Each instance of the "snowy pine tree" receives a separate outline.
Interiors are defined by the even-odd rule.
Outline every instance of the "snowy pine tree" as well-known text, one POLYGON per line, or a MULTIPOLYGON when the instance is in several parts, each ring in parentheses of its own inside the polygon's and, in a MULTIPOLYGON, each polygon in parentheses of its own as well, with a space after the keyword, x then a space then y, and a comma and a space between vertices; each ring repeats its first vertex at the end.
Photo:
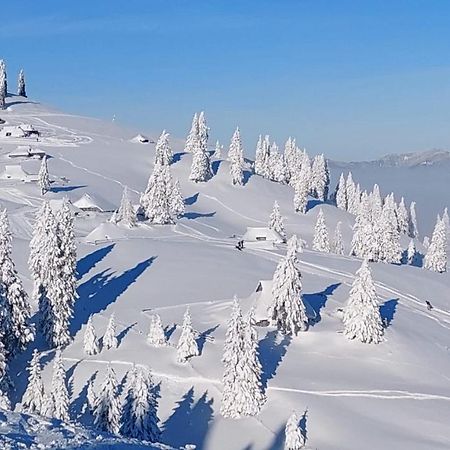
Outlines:
POLYGON ((129 437, 151 442, 156 442, 161 434, 158 425, 159 420, 157 416, 156 407, 156 400, 152 393, 153 383, 150 375, 143 367, 135 368, 126 395, 123 411, 122 426, 121 431, 123 436, 129 437))
POLYGON ((28 344, 34 339, 34 331, 30 322, 31 314, 31 309, 28 300, 28 296, 17 273, 11 254, 12 248, 12 239, 6 209, 0 212, 0 333, 4 339, 4 343, 8 356, 10 357, 25 349, 28 344))
POLYGON ((187 362, 189 358, 199 355, 199 350, 198 345, 195 338, 197 333, 192 326, 192 322, 190 312, 188 307, 185 313, 182 326, 182 330, 177 347, 177 360, 179 363, 183 363, 187 362))
POLYGON ((273 207, 272 213, 270 215, 269 222, 268 227, 269 225, 269 229, 271 229, 275 231, 284 239, 286 239, 286 234, 284 226, 284 221, 282 215, 281 217, 279 206, 277 201, 275 201, 273 207))
POLYGON ((306 443, 304 436, 301 429, 299 425, 299 419, 296 413, 294 411, 289 418, 286 424, 285 431, 285 443, 284 450, 299 450, 303 448, 306 443))
POLYGON ((290 182, 294 189, 294 207, 295 211, 305 214, 307 210, 308 197, 310 182, 310 168, 307 163, 303 163, 300 171, 297 175, 293 175, 290 182))
POLYGON ((335 229, 333 244, 333 252, 338 255, 343 255, 344 253, 344 247, 342 235, 341 230, 341 222, 338 222, 335 229))
POLYGON ((198 140, 194 141, 192 153, 193 153, 191 172, 189 178, 191 181, 198 182, 206 182, 212 177, 212 173, 209 154, 206 150, 203 149, 200 139, 196 139, 198 140))
POLYGON ((151 345, 155 347, 167 346, 167 339, 164 330, 162 322, 160 316, 157 314, 153 314, 151 317, 149 331, 147 335, 147 342, 151 345))
POLYGON ((191 128, 189 133, 186 139, 185 147, 185 151, 188 152, 193 152, 194 148, 194 143, 198 141, 199 135, 199 125, 198 116, 196 112, 193 117, 191 128))
POLYGON ((402 197, 400 202, 398 205, 397 209, 398 231, 402 234, 408 234, 409 228, 409 214, 404 202, 404 198, 402 197))
POLYGON ((415 243, 413 239, 411 239, 408 246, 407 251, 406 260, 407 264, 417 266, 419 262, 419 256, 416 249, 415 243))
POLYGON ((356 339, 364 343, 378 343, 382 341, 383 329, 378 301, 370 269, 367 260, 365 259, 356 274, 356 277, 352 285, 348 302, 344 310, 343 323, 344 321, 344 334, 349 339, 356 339))
POLYGON ((122 224, 127 227, 131 228, 135 226, 137 221, 136 217, 136 213, 133 205, 129 197, 127 185, 126 187, 125 185, 121 201, 119 208, 113 216, 112 218, 113 222, 122 224))
POLYGON ((361 258, 365 258, 371 261, 377 261, 380 249, 373 224, 371 220, 371 216, 368 196, 366 192, 362 193, 360 206, 353 229, 353 235, 351 245, 351 250, 350 254, 361 258))
POLYGON ((408 233, 409 237, 413 238, 417 238, 419 236, 417 222, 415 206, 416 204, 415 202, 411 202, 410 207, 409 216, 408 233))
POLYGON ((50 186, 50 181, 47 162, 47 156, 44 156, 41 162, 40 171, 39 169, 38 178, 38 183, 41 190, 41 195, 43 195, 49 190, 50 186))
POLYGON ((60 350, 56 352, 54 363, 51 392, 52 405, 51 412, 51 417, 63 421, 70 421, 69 412, 69 396, 65 380, 66 376, 60 350))
POLYGON ((178 180, 174 180, 172 191, 171 197, 170 204, 172 215, 176 217, 181 217, 185 212, 185 205, 181 190, 180 184, 178 180))
POLYGON ((114 313, 112 313, 108 322, 107 328, 103 337, 102 342, 102 347, 106 349, 110 349, 112 348, 114 349, 118 347, 118 340, 116 334, 116 330, 115 317, 114 313))
POLYGON ((7 371, 8 368, 7 365, 6 351, 3 343, 4 337, 0 332, 0 410, 9 410, 11 406, 10 403, 7 392, 8 391, 9 377, 7 371))
POLYGON ((444 220, 438 217, 432 236, 430 244, 424 259, 424 268, 437 272, 446 272, 447 268, 447 255, 446 251, 447 245, 447 232, 444 220))
MULTIPOLYGON (((205 114, 202 110, 199 115, 198 120, 198 133, 200 148, 201 148, 203 152, 208 152, 208 143, 209 133, 209 129, 207 126, 205 114)), ((209 153, 208 153, 208 157, 209 157, 209 153)))
POLYGON ((382 208, 382 213, 379 219, 381 245, 379 249, 379 260, 389 263, 399 263, 401 260, 401 249, 399 241, 400 236, 399 236, 395 202, 392 194, 386 198, 382 208))
POLYGON ((349 171, 346 182, 347 204, 347 211, 352 214, 357 214, 358 212, 359 201, 357 193, 356 186, 353 180, 351 171, 350 173, 349 171))
POLYGON ((94 355, 100 353, 100 347, 92 321, 92 315, 90 315, 85 329, 84 336, 84 352, 88 355, 94 355))
POLYGON ((341 173, 338 184, 336 188, 335 197, 336 206, 340 209, 345 210, 347 210, 347 195, 345 178, 343 173, 341 173))
POLYGON ((3 60, 0 60, 0 109, 5 109, 5 105, 7 94, 7 79, 6 66, 3 60))
POLYGON ((243 151, 240 134, 239 127, 237 127, 232 137, 229 149, 228 157, 230 161, 230 168, 231 180, 233 185, 243 185, 244 180, 243 167, 244 162, 243 151))
POLYGON ((169 139, 169 134, 164 130, 163 130, 156 144, 155 151, 155 164, 166 165, 171 165, 173 158, 173 154, 170 146, 169 139))
POLYGON ((319 209, 319 212, 317 218, 312 246, 313 250, 328 253, 330 252, 330 246, 327 227, 326 226, 324 215, 322 209, 319 209))
POLYGON ((118 435, 120 430, 121 408, 118 392, 117 379, 114 371, 110 364, 108 366, 106 375, 96 399, 93 411, 94 425, 97 429, 118 435))
POLYGON ((25 77, 23 69, 21 69, 19 73, 18 82, 17 96, 27 97, 26 90, 25 77))
POLYGON ((213 156, 213 157, 217 159, 221 159, 222 157, 222 153, 223 147, 220 143, 219 140, 217 140, 215 146, 215 150, 213 156))
POLYGON ((329 185, 329 173, 327 163, 323 154, 316 156, 313 161, 312 168, 311 185, 311 189, 312 195, 322 201, 327 200, 329 185))
POLYGON ((269 316, 274 324, 285 334, 296 334, 301 330, 306 330, 308 325, 308 319, 306 315, 306 309, 301 296, 302 287, 301 278, 301 274, 298 268, 298 261, 296 256, 298 249, 298 241, 296 235, 293 235, 288 242, 287 254, 278 264, 273 277, 272 296, 272 303, 269 309, 269 316))
POLYGON ((33 352, 33 356, 28 369, 29 374, 27 387, 22 399, 22 410, 30 414, 44 415, 44 401, 45 400, 44 387, 41 375, 42 371, 39 360, 40 356, 36 349, 33 352))

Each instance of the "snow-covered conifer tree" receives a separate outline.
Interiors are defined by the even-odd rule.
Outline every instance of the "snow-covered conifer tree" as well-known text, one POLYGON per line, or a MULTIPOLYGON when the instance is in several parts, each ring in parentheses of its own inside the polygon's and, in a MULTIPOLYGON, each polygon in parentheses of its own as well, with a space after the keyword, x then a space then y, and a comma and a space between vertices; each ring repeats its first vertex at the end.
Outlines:
POLYGON ((304 436, 301 429, 299 425, 299 419, 296 413, 294 411, 289 418, 286 424, 285 431, 285 443, 284 450, 299 450, 303 448, 306 443, 304 436))
POLYGON ((328 198, 329 182, 329 172, 326 160, 323 154, 320 154, 315 157, 313 161, 312 168, 311 189, 313 196, 320 200, 324 201, 328 198))
MULTIPOLYGON (((255 164, 254 169, 256 174, 266 178, 270 178, 270 170, 269 163, 270 165, 271 146, 269 136, 265 135, 264 140, 260 134, 257 144, 255 159, 255 164)), ((229 156, 231 160, 231 156, 229 155, 229 156)))
POLYGON ((231 180, 233 185, 242 185, 244 181, 243 166, 244 162, 243 153, 243 149, 240 136, 240 132, 239 127, 237 127, 232 137, 229 149, 228 157, 230 161, 230 168, 231 180))
POLYGON ((59 350, 56 352, 53 370, 52 385, 51 389, 52 409, 51 417, 59 420, 66 421, 70 421, 69 412, 69 396, 65 380, 66 376, 62 358, 59 350))
POLYGON ((27 294, 17 273, 11 254, 12 249, 11 246, 12 239, 6 210, 0 210, 0 333, 3 337, 4 341, 4 345, 8 355, 10 357, 23 350, 34 338, 34 331, 30 322, 31 312, 27 294))
POLYGON ((84 336, 84 350, 87 355, 94 355, 100 353, 100 348, 93 323, 92 322, 92 315, 90 315, 85 329, 84 336))
POLYGON ((173 184, 171 199, 171 208, 172 214, 176 217, 181 217, 185 212, 185 205, 183 197, 181 191, 179 180, 175 180, 173 184))
POLYGON ((386 198, 382 208, 382 213, 379 220, 381 244, 379 250, 379 260, 389 263, 399 263, 401 260, 401 247, 399 241, 400 236, 399 236, 395 202, 392 194, 386 197, 386 198))
POLYGON ((165 165, 155 164, 153 172, 149 179, 147 187, 145 191, 141 196, 140 200, 140 204, 145 215, 149 221, 155 224, 170 224, 174 223, 171 203, 173 183, 169 165, 165 165))
POLYGON ((290 182, 294 189, 294 207, 295 211, 305 214, 307 209, 308 197, 310 182, 310 169, 309 164, 304 162, 302 164, 300 172, 292 177, 290 182))
POLYGON ((330 244, 329 240, 327 227, 325 221, 324 215, 322 209, 319 209, 319 212, 317 218, 312 246, 313 250, 328 253, 330 252, 330 244))
POLYGON ((346 182, 347 204, 347 210, 352 214, 358 214, 359 200, 357 197, 357 193, 356 186, 353 180, 351 171, 350 173, 349 171, 346 182))
POLYGON ((185 147, 185 151, 188 152, 193 152, 194 148, 194 143, 198 140, 199 136, 199 125, 198 116, 196 112, 193 117, 191 128, 189 133, 186 139, 185 147))
POLYGON ((297 168, 298 153, 297 151, 296 140, 290 137, 289 137, 285 144, 284 153, 284 158, 286 166, 286 174, 285 172, 286 183, 290 183, 291 178, 294 176, 295 171, 301 169, 301 165, 297 168))
POLYGON ((424 268, 437 272, 446 272, 447 268, 447 255, 446 251, 447 245, 447 233, 444 220, 438 217, 432 236, 430 244, 424 259, 424 268))
POLYGON ((407 264, 412 265, 418 265, 419 256, 416 249, 415 243, 413 239, 411 239, 408 246, 407 251, 407 264))
POLYGON ((19 73, 18 82, 18 87, 17 94, 18 96, 27 97, 26 90, 25 77, 23 69, 21 69, 19 73))
POLYGON ((116 330, 115 317, 114 313, 112 313, 108 322, 107 328, 103 337, 102 343, 102 347, 106 349, 117 348, 118 346, 118 340, 116 334, 116 330))
POLYGON ((343 323, 344 321, 344 334, 349 339, 356 339, 364 343, 378 343, 382 341, 383 329, 378 301, 370 269, 367 260, 365 259, 356 274, 356 277, 352 285, 348 302, 344 310, 343 323))
POLYGON ((125 186, 123 192, 120 205, 118 210, 114 214, 112 218, 112 222, 119 224, 119 223, 130 228, 136 226, 136 213, 134 209, 133 205, 129 197, 128 190, 127 186, 125 186))
POLYGON ((341 173, 338 184, 336 188, 335 199, 337 208, 344 210, 347 210, 347 199, 346 184, 345 180, 344 175, 345 174, 341 173))
POLYGON ((216 140, 215 149, 213 156, 213 157, 217 159, 221 159, 222 157, 222 153, 223 147, 220 143, 219 140, 216 140))
POLYGON ((151 345, 155 347, 167 346, 167 339, 164 330, 162 322, 160 316, 157 314, 153 314, 151 317, 149 331, 147 335, 147 342, 151 345))
POLYGON ((113 434, 119 434, 120 429, 121 407, 118 392, 117 381, 115 372, 109 363, 107 370, 107 372, 99 393, 96 399, 93 411, 94 423, 95 427, 100 430, 109 432, 113 434))
POLYGON ((195 338, 197 334, 192 325, 191 315, 188 307, 185 313, 182 326, 182 330, 177 347, 177 360, 179 363, 183 363, 187 362, 189 358, 199 355, 199 350, 198 345, 195 338))
POLYGON ((134 370, 135 371, 128 389, 123 410, 122 426, 121 431, 123 436, 129 437, 151 442, 155 442, 159 439, 160 431, 158 425, 159 420, 157 416, 156 407, 156 401, 152 393, 153 382, 149 373, 142 366, 134 370))
POLYGON ((209 153, 202 148, 200 138, 199 140, 194 141, 192 153, 193 153, 191 171, 189 178, 191 181, 198 182, 206 182, 212 177, 212 173, 210 161, 209 153))
POLYGON ((39 169, 38 178, 38 183, 41 190, 41 194, 43 195, 49 190, 50 186, 50 181, 47 162, 47 156, 44 156, 41 162, 40 171, 39 169))
POLYGON ((379 245, 375 235, 374 227, 370 219, 370 214, 369 199, 367 193, 363 192, 361 199, 360 207, 357 215, 356 216, 355 224, 353 228, 353 235, 351 245, 351 250, 350 254, 362 258, 366 258, 371 261, 378 261, 379 245))
POLYGON ((173 154, 170 146, 169 139, 169 134, 164 130, 163 130, 156 144, 155 151, 155 164, 166 165, 171 165, 173 158, 173 154))
POLYGON ((417 238, 419 236, 417 222, 416 212, 415 207, 416 203, 415 202, 411 202, 410 206, 409 217, 409 227, 408 225, 409 230, 408 233, 409 237, 413 238, 417 238))
POLYGON ((297 236, 293 235, 288 242, 287 254, 278 264, 273 277, 272 296, 272 303, 269 309, 269 316, 274 324, 285 334, 296 334, 301 330, 306 330, 308 325, 308 320, 305 306, 301 297, 302 286, 301 279, 301 274, 298 268, 298 262, 297 258, 298 244, 297 236))
POLYGON ((274 204, 272 212, 270 215, 269 220, 269 225, 268 223, 269 228, 277 232, 284 239, 286 239, 286 234, 284 226, 284 221, 282 215, 281 217, 279 206, 277 201, 275 201, 274 204))
POLYGON ((399 205, 398 203, 397 212, 397 217, 399 230, 400 234, 406 234, 408 233, 409 225, 409 216, 408 211, 405 205, 404 199, 402 196, 399 205))
POLYGON ((8 90, 7 83, 7 77, 6 66, 4 60, 0 60, 0 95, 4 98, 8 97, 7 96, 7 88, 8 90))
POLYGON ((7 368, 7 363, 6 350, 3 343, 4 337, 0 332, 0 410, 9 410, 11 406, 10 401, 8 397, 7 390, 9 377, 7 372, 8 366, 7 368))
POLYGON ((97 396, 96 395, 94 389, 94 379, 91 375, 87 383, 86 396, 86 405, 88 409, 88 411, 92 413, 93 412, 97 396))
POLYGON ((450 219, 447 207, 445 207, 443 212, 442 219, 444 222, 446 228, 447 234, 449 233, 450 229, 450 219))
POLYGON ((344 253, 344 247, 342 235, 341 230, 341 222, 339 221, 336 226, 334 235, 333 246, 333 252, 338 255, 343 255, 344 253))
MULTIPOLYGON (((198 122, 198 132, 200 147, 201 148, 203 152, 208 152, 208 146, 209 130, 206 121, 205 113, 203 111, 199 113, 198 122)), ((209 157, 209 153, 208 153, 208 157, 209 157)))
POLYGON ((44 412, 43 408, 44 404, 44 387, 41 374, 42 371, 39 360, 40 356, 36 349, 33 352, 33 356, 28 369, 29 374, 27 387, 22 399, 22 410, 30 414, 35 414, 42 415, 44 412))

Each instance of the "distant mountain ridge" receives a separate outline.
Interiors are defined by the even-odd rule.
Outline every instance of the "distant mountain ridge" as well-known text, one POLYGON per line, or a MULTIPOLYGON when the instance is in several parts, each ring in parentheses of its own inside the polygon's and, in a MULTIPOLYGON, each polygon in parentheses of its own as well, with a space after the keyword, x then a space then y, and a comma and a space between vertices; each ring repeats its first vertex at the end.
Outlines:
POLYGON ((410 167, 439 165, 446 164, 450 164, 450 151, 439 149, 432 149, 427 151, 422 152, 395 154, 388 154, 376 160, 370 161, 347 162, 333 161, 332 164, 338 167, 371 167, 369 166, 378 167, 410 167))

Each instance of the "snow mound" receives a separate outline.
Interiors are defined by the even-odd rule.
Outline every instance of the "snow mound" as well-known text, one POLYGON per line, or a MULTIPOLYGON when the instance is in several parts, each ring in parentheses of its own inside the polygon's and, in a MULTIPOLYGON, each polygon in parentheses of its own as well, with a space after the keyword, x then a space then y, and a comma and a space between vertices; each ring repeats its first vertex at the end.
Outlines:
POLYGON ((142 144, 146 144, 151 143, 150 139, 147 137, 141 134, 139 134, 137 135, 131 139, 130 138, 130 142, 135 143, 142 144))
POLYGON ((115 224, 110 222, 105 222, 96 227, 94 230, 85 237, 85 242, 88 243, 94 243, 94 244, 111 241, 113 240, 124 239, 127 237, 126 231, 115 224))

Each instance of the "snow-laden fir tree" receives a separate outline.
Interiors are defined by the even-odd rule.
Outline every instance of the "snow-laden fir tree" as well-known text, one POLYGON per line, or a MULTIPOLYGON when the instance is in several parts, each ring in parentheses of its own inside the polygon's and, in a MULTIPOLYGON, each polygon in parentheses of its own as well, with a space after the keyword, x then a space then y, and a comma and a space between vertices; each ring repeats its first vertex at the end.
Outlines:
POLYGON ((344 253, 344 247, 342 234, 341 229, 341 222, 339 221, 336 226, 334 234, 333 244, 332 249, 333 247, 333 252, 338 255, 343 255, 344 253))
POLYGON ((120 205, 118 210, 114 214, 112 218, 113 223, 122 224, 127 227, 131 228, 136 226, 137 219, 136 218, 136 213, 133 205, 129 197, 128 190, 127 186, 125 186, 123 192, 120 205))
POLYGON ((312 195, 322 201, 327 200, 329 187, 329 172, 326 160, 323 154, 315 156, 312 166, 311 187, 312 195))
POLYGON ((8 397, 8 381, 9 377, 7 371, 8 369, 7 364, 6 351, 3 343, 4 337, 0 332, 0 410, 9 410, 11 405, 10 406, 10 401, 8 397))
POLYGON ((312 246, 313 250, 328 253, 330 252, 330 244, 329 240, 327 227, 325 221, 324 214, 321 208, 319 211, 315 227, 313 242, 312 246))
POLYGON ((335 197, 336 206, 340 209, 345 210, 347 210, 347 195, 345 178, 343 173, 341 173, 338 184, 336 188, 335 197))
POLYGON ((294 207, 295 211, 300 213, 305 214, 307 210, 309 188, 310 182, 310 168, 307 163, 303 163, 300 171, 298 174, 294 174, 290 182, 294 189, 294 207))
POLYGON ((149 331, 147 335, 147 342, 151 345, 155 347, 161 347, 167 345, 167 340, 161 318, 158 314, 154 313, 151 317, 149 331))
POLYGON ((401 260, 401 256, 402 252, 399 240, 398 223, 397 219, 395 202, 392 194, 386 197, 386 198, 382 208, 382 213, 379 219, 380 233, 380 237, 379 260, 388 263, 399 263, 401 260))
POLYGON ((85 328, 83 344, 84 344, 84 352, 88 355, 94 355, 100 353, 100 348, 98 340, 92 320, 92 314, 89 318, 85 328))
POLYGON ((295 172, 297 170, 301 169, 301 165, 297 167, 298 152, 295 138, 289 137, 285 143, 284 154, 284 158, 286 166, 286 171, 285 175, 286 179, 286 183, 289 183, 295 172))
POLYGON ((450 232, 450 219, 447 206, 445 207, 443 212, 442 219, 444 222, 446 228, 447 234, 450 232))
POLYGON ((424 268, 437 272, 446 272, 447 268, 447 255, 446 251, 447 245, 447 233, 444 220, 438 217, 427 252, 424 259, 424 268))
POLYGON ((173 182, 172 194, 170 201, 170 206, 172 214, 176 217, 181 217, 185 212, 185 205, 183 197, 181 191, 179 180, 178 179, 173 182))
POLYGON ((108 366, 106 375, 96 399, 93 411, 94 422, 94 426, 101 431, 106 431, 113 434, 119 434, 120 429, 121 411, 120 398, 118 395, 118 388, 116 376, 114 371, 110 364, 108 366))
POLYGON ((199 355, 199 350, 198 345, 196 339, 197 333, 194 329, 192 325, 192 321, 189 309, 188 307, 184 315, 181 335, 178 342, 177 347, 177 360, 179 363, 183 363, 187 362, 189 358, 199 355))
POLYGON ((253 416, 259 413, 261 407, 265 401, 265 395, 263 391, 261 380, 261 366, 258 358, 257 349, 258 341, 256 332, 252 325, 253 317, 252 310, 244 322, 238 301, 236 296, 233 303, 231 318, 228 323, 224 347, 224 355, 222 361, 224 365, 223 386, 222 401, 220 411, 222 416, 236 419, 245 416, 253 416))
POLYGON ((6 107, 6 101, 5 97, 2 92, 2 81, 0 77, 0 110, 4 110, 6 107))
POLYGON ((408 233, 409 237, 413 238, 417 238, 419 236, 417 223, 416 210, 415 208, 416 204, 415 202, 411 202, 410 206, 409 215, 408 233))
POLYGON ((23 69, 21 69, 19 73, 18 80, 18 85, 17 94, 18 96, 27 97, 26 90, 25 77, 23 69))
POLYGON ((35 348, 28 370, 27 368, 29 374, 27 387, 22 399, 22 410, 27 413, 31 414, 44 415, 44 402, 45 396, 44 391, 44 387, 42 379, 42 371, 39 359, 41 357, 35 348))
POLYGON ((213 157, 217 159, 221 159, 222 157, 222 153, 223 147, 220 143, 219 140, 216 140, 215 149, 213 156, 213 157))
POLYGON ((284 226, 284 220, 282 216, 281 215, 279 206, 277 201, 275 201, 273 207, 272 213, 270 214, 268 228, 275 231, 284 239, 286 239, 286 234, 284 226))
POLYGON ((88 411, 92 413, 94 409, 97 397, 94 390, 94 377, 91 376, 88 381, 87 383, 86 394, 86 405, 88 409, 88 411))
POLYGON ((230 162, 230 167, 231 181, 233 185, 243 185, 244 180, 243 167, 244 162, 243 151, 241 140, 239 127, 237 127, 232 137, 229 149, 228 157, 230 162))
POLYGON ((0 332, 3 336, 5 349, 10 357, 25 349, 28 344, 34 339, 34 331, 30 322, 31 312, 27 294, 18 275, 11 255, 12 247, 12 239, 6 210, 0 210, 0 332))
POLYGON ((191 171, 189 178, 192 182, 205 182, 209 180, 212 176, 212 172, 211 168, 209 152, 208 152, 202 148, 200 139, 196 139, 198 140, 194 141, 192 153, 193 153, 191 171))
POLYGON ((293 411, 286 424, 285 431, 285 441, 284 450, 299 450, 303 448, 306 443, 304 436, 301 429, 299 425, 299 419, 296 413, 293 411))
POLYGON ((423 241, 423 245, 425 249, 428 249, 430 245, 430 240, 428 236, 424 236, 423 241))
POLYGON ((66 376, 63 362, 60 351, 57 351, 55 357, 52 380, 51 392, 50 396, 52 405, 51 408, 51 415, 48 410, 46 416, 63 421, 70 421, 69 412, 69 396, 66 384, 66 376))
POLYGON ((402 196, 399 204, 398 204, 396 212, 397 212, 398 227, 398 231, 402 234, 408 234, 409 226, 409 216, 408 211, 405 205, 404 199, 402 196))
POLYGON ((269 162, 270 180, 281 183, 285 183, 287 178, 286 175, 287 170, 286 167, 286 163, 283 155, 279 153, 277 145, 273 143, 271 151, 269 158, 269 162))
POLYGON ((204 152, 208 152, 208 147, 209 129, 207 125, 206 120, 205 114, 202 110, 199 115, 198 120, 198 134, 200 147, 204 152))
POLYGON ((171 165, 173 158, 173 154, 170 146, 169 139, 169 134, 164 130, 163 130, 156 144, 155 151, 155 164, 166 165, 171 165))
POLYGON ((370 218, 370 214, 369 199, 367 193, 364 191, 361 197, 361 202, 359 210, 356 216, 355 223, 353 229, 353 235, 351 245, 351 250, 350 254, 362 258, 366 258, 371 261, 377 261, 379 253, 379 244, 374 232, 374 228, 370 218))
POLYGON ((298 244, 297 236, 293 235, 288 242, 287 254, 278 264, 273 277, 272 296, 272 302, 268 312, 273 324, 284 334, 296 334, 302 330, 306 330, 308 326, 308 319, 306 313, 306 309, 301 296, 302 287, 300 270, 298 268, 298 262, 297 258, 298 244))
POLYGON ((126 396, 123 408, 122 424, 121 433, 123 436, 151 442, 155 442, 159 439, 160 433, 158 425, 159 420, 157 416, 156 405, 156 400, 152 392, 153 384, 150 373, 143 367, 139 367, 131 369, 135 372, 131 377, 131 381, 126 392, 126 396))
POLYGON ((104 335, 102 341, 102 347, 106 349, 117 348, 118 346, 118 340, 116 334, 115 314, 113 313, 112 313, 108 322, 108 324, 104 335))
POLYGON ((49 190, 50 186, 50 181, 47 162, 47 156, 44 156, 41 162, 41 165, 38 174, 38 183, 41 191, 41 195, 43 195, 49 190))
POLYGON ((0 60, 0 95, 4 98, 8 97, 7 96, 7 78, 6 65, 4 61, 5 60, 0 60))
POLYGON ((382 341, 383 331, 382 321, 379 309, 379 305, 370 269, 366 258, 357 272, 350 291, 350 295, 343 314, 344 332, 345 336, 349 339, 355 339, 365 343, 378 343, 382 341))
POLYGON ((353 180, 351 171, 350 173, 349 171, 346 182, 347 204, 347 211, 352 214, 357 214, 358 212, 359 201, 357 194, 356 186, 353 180))
POLYGON ((419 262, 419 255, 417 252, 414 240, 412 239, 411 239, 408 246, 407 251, 406 260, 407 264, 417 266, 419 262))
POLYGON ((256 174, 266 178, 270 178, 270 162, 271 148, 270 139, 267 134, 264 138, 260 135, 257 143, 254 168, 256 174))
POLYGON ((141 196, 140 200, 140 204, 144 214, 151 223, 158 224, 170 224, 174 223, 171 203, 173 183, 169 165, 155 164, 153 171, 149 179, 147 187, 145 191, 141 196))
POLYGON ((185 151, 188 152, 193 152, 194 147, 194 143, 198 140, 199 136, 199 125, 198 116, 196 112, 193 117, 192 122, 191 128, 188 135, 186 139, 185 147, 185 151))

